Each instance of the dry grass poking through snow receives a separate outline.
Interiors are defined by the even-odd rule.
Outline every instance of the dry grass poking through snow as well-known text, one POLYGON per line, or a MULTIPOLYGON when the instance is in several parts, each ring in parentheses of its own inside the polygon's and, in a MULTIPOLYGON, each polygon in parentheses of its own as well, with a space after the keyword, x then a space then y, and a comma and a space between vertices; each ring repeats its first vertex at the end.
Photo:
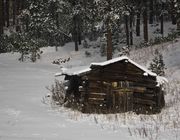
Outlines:
MULTIPOLYGON (((172 73, 176 71, 175 69, 171 68, 167 68, 166 73, 166 75, 169 81, 165 88, 166 92, 165 99, 166 104, 165 108, 161 111, 161 113, 153 115, 138 115, 132 112, 123 113, 117 114, 83 114, 77 111, 65 111, 70 119, 75 121, 84 120, 88 121, 93 122, 102 129, 106 129, 114 131, 121 131, 124 127, 128 132, 130 136, 144 139, 151 140, 167 139, 176 140, 180 139, 180 83, 179 79, 175 79, 171 78, 172 73)), ((130 58, 139 63, 147 67, 147 66, 153 58, 154 51, 157 49, 165 55, 169 53, 171 50, 173 45, 177 46, 177 44, 171 44, 166 43, 166 44, 145 48, 137 50, 132 50, 130 54, 130 58)))
MULTIPOLYGON (((180 83, 179 79, 172 79, 171 76, 173 72, 175 72, 174 68, 173 68, 168 67, 166 71, 166 77, 167 77, 169 81, 170 82, 166 84, 165 89, 166 93, 165 98, 166 105, 164 109, 162 110, 160 114, 150 115, 136 115, 135 113, 131 112, 118 114, 98 115, 94 114, 90 115, 84 115, 80 113, 75 113, 70 115, 72 119, 78 120, 78 118, 89 118, 97 124, 100 128, 105 129, 110 129, 114 131, 118 131, 125 127, 129 133, 130 136, 144 138, 142 139, 154 140, 165 139, 177 140, 180 139, 180 83)), ((163 56, 169 55, 167 54, 171 52, 172 47, 176 46, 177 47, 178 47, 178 43, 177 45, 176 42, 166 43, 164 44, 132 51, 130 57, 137 62, 147 67, 150 62, 153 58, 154 51, 157 49, 165 55, 163 56)))
POLYGON ((126 129, 130 136, 149 140, 156 140, 163 139, 164 135, 168 135, 167 140, 171 138, 171 140, 176 140, 180 139, 180 94, 179 96, 180 90, 180 83, 177 81, 172 81, 166 85, 166 94, 165 96, 166 104, 165 108, 160 112, 162 113, 151 115, 141 115, 143 114, 138 115, 132 112, 123 113, 115 114, 82 114, 81 112, 77 111, 73 111, 69 109, 63 108, 59 109, 60 112, 66 114, 70 120, 75 121, 88 121, 92 123, 95 123, 100 129, 104 129, 116 132, 120 131, 123 129, 121 128, 126 129))

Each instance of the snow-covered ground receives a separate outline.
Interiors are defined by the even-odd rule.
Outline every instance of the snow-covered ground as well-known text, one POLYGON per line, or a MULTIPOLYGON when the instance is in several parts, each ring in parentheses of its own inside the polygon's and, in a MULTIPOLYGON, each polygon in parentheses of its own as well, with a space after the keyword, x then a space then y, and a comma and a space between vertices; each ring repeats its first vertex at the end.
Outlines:
MULTIPOLYGON (((49 91, 44 87, 52 85, 55 79, 54 74, 60 71, 61 66, 52 64, 53 59, 66 58, 70 57, 70 61, 64 64, 64 67, 71 68, 88 65, 92 62, 96 62, 105 60, 105 57, 100 57, 99 52, 92 48, 87 50, 91 53, 91 57, 86 57, 85 54, 86 49, 80 49, 80 52, 75 52, 71 42, 64 47, 59 48, 58 52, 55 52, 55 48, 50 47, 48 48, 43 48, 43 54, 41 60, 35 63, 27 62, 22 63, 18 61, 19 54, 16 53, 12 54, 0 54, 0 139, 5 140, 75 140, 73 139, 86 140, 90 139, 97 140, 103 140, 116 139, 121 140, 128 139, 126 140, 139 139, 149 139, 176 140, 180 139, 180 116, 179 101, 173 104, 169 104, 160 114, 147 116, 145 115, 137 115, 131 112, 129 113, 117 114, 101 115, 91 114, 93 115, 82 114, 79 112, 73 111, 63 108, 59 108, 53 105, 47 104, 45 96, 49 91)), ((168 43, 161 45, 157 45, 155 48, 162 50, 167 68, 167 77, 169 81, 176 81, 176 87, 172 94, 170 92, 166 96, 167 103, 170 103, 169 97, 173 102, 179 91, 180 79, 180 39, 178 42, 168 43), (175 98, 171 98, 172 95, 175 98)), ((130 57, 137 62, 146 66, 153 57, 153 48, 147 48, 145 49, 132 51, 130 57)), ((57 78, 62 80, 62 77, 57 78)))
MULTIPOLYGON (((60 70, 58 66, 50 63, 54 56, 56 57, 60 57, 66 54, 67 55, 65 51, 62 50, 65 48, 60 48, 58 52, 54 52, 55 48, 48 48, 44 53, 41 60, 36 63, 25 62, 25 63, 18 62, 19 54, 1 54, 0 57, 0 139, 5 140, 27 140, 25 139, 34 140, 62 140, 83 139, 81 140, 90 139, 119 139, 120 136, 124 139, 132 139, 128 134, 125 127, 121 129, 123 130, 117 133, 113 131, 105 130, 98 127, 94 120, 79 119, 75 120, 78 114, 74 115, 74 113, 69 113, 70 111, 63 109, 54 109, 49 105, 44 104, 43 99, 48 92, 48 90, 44 87, 51 85, 54 81, 54 74, 60 70)), ((72 52, 72 55, 76 58, 78 53, 72 52)), ((78 60, 74 61, 78 63, 78 60)))

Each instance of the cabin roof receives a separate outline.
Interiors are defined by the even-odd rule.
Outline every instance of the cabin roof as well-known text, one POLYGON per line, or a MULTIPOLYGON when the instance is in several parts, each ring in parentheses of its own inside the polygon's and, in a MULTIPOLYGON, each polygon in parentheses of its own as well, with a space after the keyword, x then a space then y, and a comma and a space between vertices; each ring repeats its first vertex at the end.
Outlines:
POLYGON ((89 66, 81 66, 79 67, 75 67, 70 69, 62 68, 62 71, 58 73, 55 74, 55 76, 67 75, 71 75, 69 76, 74 75, 79 75, 84 74, 92 70, 91 69, 89 66))
POLYGON ((56 75, 54 76, 69 75, 82 75, 89 72, 94 68, 92 67, 101 67, 105 66, 118 62, 125 60, 128 62, 129 62, 134 65, 138 68, 142 70, 143 72, 144 70, 144 76, 148 76, 148 75, 156 77, 157 75, 158 74, 154 73, 140 65, 130 59, 126 56, 122 56, 122 57, 115 58, 110 60, 98 63, 91 63, 90 66, 85 66, 77 67, 70 69, 62 69, 62 72, 54 74, 56 75))
POLYGON ((111 64, 125 60, 127 60, 127 62, 129 62, 137 67, 145 72, 144 75, 148 75, 147 74, 151 76, 155 76, 156 78, 157 74, 152 72, 146 68, 138 64, 126 56, 122 56, 122 57, 115 58, 110 60, 98 63, 91 63, 90 68, 94 67, 95 66, 103 66, 101 67, 111 64))

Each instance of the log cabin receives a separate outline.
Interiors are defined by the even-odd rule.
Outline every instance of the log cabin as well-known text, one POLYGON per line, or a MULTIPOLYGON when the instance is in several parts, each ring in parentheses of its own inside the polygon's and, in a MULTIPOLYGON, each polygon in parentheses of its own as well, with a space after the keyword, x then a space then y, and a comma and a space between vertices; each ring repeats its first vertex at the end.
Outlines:
POLYGON ((71 94, 82 103, 82 112, 87 113, 95 112, 96 113, 113 113, 122 112, 133 111, 137 113, 142 113, 149 114, 156 113, 161 111, 165 104, 164 97, 164 93, 162 89, 162 84, 159 79, 162 79, 154 73, 138 64, 125 56, 114 58, 114 59, 99 63, 91 63, 89 67, 77 71, 75 70, 68 71, 68 70, 64 71, 61 73, 57 73, 56 76, 65 75, 65 80, 68 81, 68 86, 66 92, 67 95, 71 94))

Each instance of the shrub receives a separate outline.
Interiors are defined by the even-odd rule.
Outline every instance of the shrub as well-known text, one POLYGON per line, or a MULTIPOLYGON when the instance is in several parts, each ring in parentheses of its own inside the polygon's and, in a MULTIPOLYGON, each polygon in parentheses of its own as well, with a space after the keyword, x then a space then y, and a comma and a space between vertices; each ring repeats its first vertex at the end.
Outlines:
POLYGON ((57 80, 55 80, 55 84, 50 87, 52 88, 48 88, 47 86, 47 88, 51 93, 52 100, 56 102, 55 103, 59 105, 63 105, 64 104, 65 96, 65 87, 63 83, 64 82, 60 82, 57 80))
POLYGON ((87 57, 91 57, 91 53, 87 51, 85 51, 85 56, 87 57))
POLYGON ((153 73, 154 71, 157 75, 161 76, 164 76, 165 74, 165 65, 163 59, 163 55, 158 52, 160 51, 156 50, 155 51, 155 56, 151 63, 150 64, 149 68, 153 73))
POLYGON ((50 87, 52 88, 48 88, 47 86, 47 88, 51 93, 52 100, 55 104, 69 108, 73 109, 74 110, 82 110, 82 104, 78 101, 75 99, 73 95, 68 95, 66 94, 66 90, 67 88, 66 83, 61 81, 61 82, 57 80, 55 80, 55 84, 50 87))
POLYGON ((9 40, 8 36, 4 35, 0 35, 0 53, 4 53, 9 52, 12 50, 12 46, 9 42, 9 40))
POLYGON ((14 33, 10 36, 9 37, 10 43, 12 47, 12 49, 11 50, 15 52, 19 52, 21 55, 19 59, 19 61, 26 61, 24 60, 29 59, 33 62, 34 62, 38 59, 40 59, 40 55, 42 54, 42 51, 40 51, 40 48, 45 45, 45 42, 43 40, 31 38, 28 34, 22 33, 14 33))

